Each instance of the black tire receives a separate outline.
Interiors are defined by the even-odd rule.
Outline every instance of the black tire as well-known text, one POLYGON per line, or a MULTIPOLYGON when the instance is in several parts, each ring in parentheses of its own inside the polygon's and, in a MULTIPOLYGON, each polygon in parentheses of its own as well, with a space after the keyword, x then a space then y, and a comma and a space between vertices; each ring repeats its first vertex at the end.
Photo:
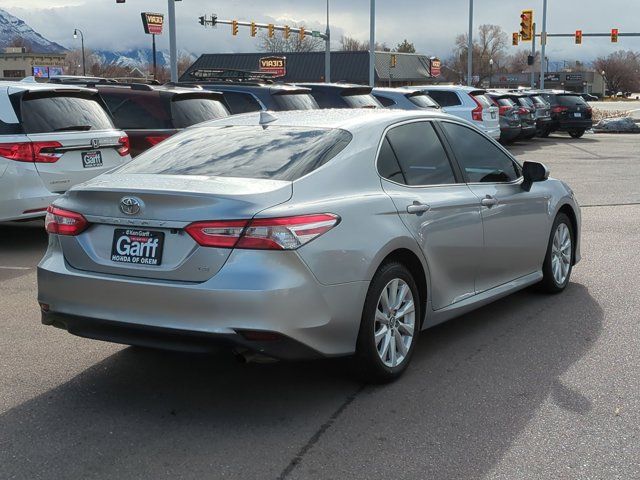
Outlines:
POLYGON ((547 250, 543 266, 543 280, 539 283, 542 290, 548 293, 559 293, 563 291, 569 283, 575 258, 575 233, 571 222, 568 216, 563 213, 559 213, 556 217, 553 224, 549 238, 547 250), (552 252, 554 236, 560 224, 564 224, 568 229, 571 240, 571 246, 569 268, 566 278, 562 283, 558 283, 555 278, 553 273, 552 256, 552 252))
POLYGON ((537 135, 541 138, 548 138, 551 133, 551 129, 547 128, 542 130, 541 130, 539 134, 537 135))
MULTIPOLYGON (((353 364, 356 375, 367 383, 387 383, 400 377, 410 362, 418 339, 420 327, 422 310, 417 287, 412 275, 404 265, 397 262, 390 262, 382 265, 373 277, 367 293, 364 305, 353 364), (375 340, 375 319, 379 300, 383 290, 393 279, 401 279, 408 285, 412 295, 415 307, 415 320, 412 340, 407 353, 401 363, 394 367, 386 366, 380 357, 375 340)), ((392 338, 392 342, 396 340, 392 338)))
POLYGON ((580 138, 584 135, 585 131, 584 129, 580 129, 578 130, 572 130, 568 132, 571 137, 576 139, 580 138))

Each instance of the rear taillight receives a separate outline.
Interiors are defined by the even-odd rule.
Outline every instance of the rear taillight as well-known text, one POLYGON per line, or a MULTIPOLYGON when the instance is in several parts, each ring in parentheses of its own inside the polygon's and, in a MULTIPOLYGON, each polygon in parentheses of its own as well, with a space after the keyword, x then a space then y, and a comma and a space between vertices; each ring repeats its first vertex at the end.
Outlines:
POLYGON ((119 138, 118 142, 120 146, 117 150, 118 154, 121 156, 125 156, 129 154, 130 152, 130 142, 129 137, 125 135, 119 138))
POLYGON ((147 136, 146 135, 145 140, 150 146, 154 146, 168 138, 171 135, 156 135, 154 136, 147 136))
POLYGON ((561 113, 566 112, 568 111, 568 107, 564 106, 555 106, 552 108, 552 112, 555 113, 561 113))
POLYGON ((477 121, 483 121, 483 115, 482 117, 483 108, 480 102, 472 95, 471 96, 471 97, 476 104, 477 106, 472 111, 472 120, 477 121))
POLYGON ((518 111, 520 113, 518 114, 524 115, 530 113, 530 112, 527 108, 523 107, 520 107, 518 111))
POLYGON ((62 153, 54 151, 62 146, 59 142, 53 141, 44 141, 42 142, 29 142, 7 143, 0 144, 0 156, 11 160, 23 162, 50 163, 55 163, 62 155, 62 153))
POLYGON ((81 214, 61 209, 54 206, 49 206, 45 219, 45 228, 48 233, 60 235, 77 235, 83 231, 88 227, 88 222, 81 214))
POLYGON ((223 248, 261 249, 270 250, 293 250, 302 246, 330 230, 339 223, 340 218, 332 214, 316 214, 288 217, 261 219, 257 219, 250 221, 226 221, 196 222, 189 225, 184 229, 200 246, 223 248))
POLYGON ((509 111, 513 108, 509 106, 499 106, 499 114, 500 116, 504 116, 509 113, 509 111))

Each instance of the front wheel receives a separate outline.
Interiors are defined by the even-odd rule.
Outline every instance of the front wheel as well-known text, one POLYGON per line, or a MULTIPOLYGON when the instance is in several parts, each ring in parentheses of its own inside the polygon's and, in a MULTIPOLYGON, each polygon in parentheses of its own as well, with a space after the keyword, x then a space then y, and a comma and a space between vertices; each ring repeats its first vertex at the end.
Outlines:
POLYGON ((541 285, 544 290, 550 293, 558 293, 563 291, 569 282, 572 270, 574 257, 574 247, 573 249, 574 235, 573 228, 570 220, 567 215, 563 213, 559 213, 556 218, 553 225, 543 266, 543 278, 541 285))
POLYGON ((581 130, 572 130, 568 132, 571 137, 574 138, 580 138, 584 135, 585 131, 584 129, 579 129, 581 130))
POLYGON ((374 383, 384 383, 394 380, 400 376, 408 366, 414 350, 419 332, 421 308, 416 284, 409 270, 402 264, 395 262, 383 264, 372 280, 365 300, 354 360, 358 375, 366 381, 374 383))

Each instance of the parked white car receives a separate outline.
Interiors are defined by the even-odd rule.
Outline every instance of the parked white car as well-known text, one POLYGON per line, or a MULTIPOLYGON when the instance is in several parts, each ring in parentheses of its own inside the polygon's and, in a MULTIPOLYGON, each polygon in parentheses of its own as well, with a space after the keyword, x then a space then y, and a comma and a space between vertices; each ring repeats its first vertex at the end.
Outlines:
POLYGON ((488 135, 496 140, 500 138, 499 109, 485 96, 486 90, 471 87, 455 85, 426 85, 420 86, 407 87, 413 89, 418 88, 429 96, 435 101, 448 113, 471 122, 488 135))
POLYGON ((129 154, 129 140, 125 133, 116 129, 104 108, 96 90, 69 86, 22 82, 0 82, 0 221, 21 220, 45 216, 47 208, 57 196, 76 185, 132 160, 129 154))

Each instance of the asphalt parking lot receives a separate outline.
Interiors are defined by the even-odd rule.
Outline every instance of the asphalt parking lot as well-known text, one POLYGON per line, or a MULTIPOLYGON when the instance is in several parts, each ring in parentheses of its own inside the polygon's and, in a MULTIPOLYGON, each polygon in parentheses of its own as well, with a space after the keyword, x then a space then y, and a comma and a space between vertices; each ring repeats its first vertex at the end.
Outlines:
POLYGON ((583 260, 575 269, 570 286, 562 295, 546 296, 529 289, 423 333, 410 369, 400 381, 386 386, 364 386, 349 378, 341 361, 305 363, 239 364, 230 353, 202 356, 159 352, 86 340, 40 324, 36 295, 35 267, 47 244, 41 225, 0 226, 0 479, 222 478, 227 479, 640 479, 640 165, 640 136, 588 135, 577 141, 560 135, 511 146, 518 159, 546 162, 554 176, 569 182, 583 206, 583 260))

